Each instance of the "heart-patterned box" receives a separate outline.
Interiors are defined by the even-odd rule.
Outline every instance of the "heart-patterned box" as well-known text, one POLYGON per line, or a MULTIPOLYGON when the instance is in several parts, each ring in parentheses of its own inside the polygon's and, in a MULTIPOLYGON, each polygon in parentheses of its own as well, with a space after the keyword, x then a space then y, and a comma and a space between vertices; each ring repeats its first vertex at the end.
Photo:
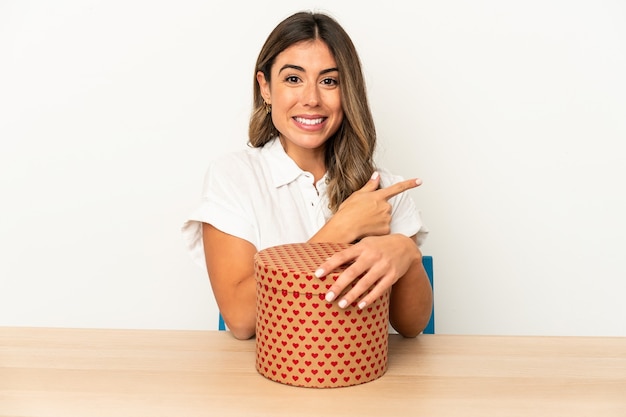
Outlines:
POLYGON ((274 381, 294 386, 325 388, 351 386, 371 381, 383 375, 387 368, 389 301, 389 290, 373 303, 360 310, 355 302, 343 309, 339 308, 336 302, 329 303, 325 299, 326 292, 346 267, 341 267, 320 278, 315 277, 314 272, 328 257, 349 246, 345 244, 327 243, 302 243, 276 246, 259 251, 255 256, 255 268, 257 293, 256 318, 256 368, 259 373, 274 381))

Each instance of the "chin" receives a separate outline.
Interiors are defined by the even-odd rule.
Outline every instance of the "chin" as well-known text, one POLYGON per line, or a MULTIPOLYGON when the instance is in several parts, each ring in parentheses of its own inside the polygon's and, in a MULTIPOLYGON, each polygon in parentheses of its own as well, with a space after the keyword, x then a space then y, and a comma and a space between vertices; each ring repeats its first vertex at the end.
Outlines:
POLYGON ((293 140, 288 140, 291 144, 302 148, 309 149, 316 149, 325 145, 329 138, 329 136, 313 136, 304 134, 306 135, 302 135, 294 136, 296 138, 293 140))

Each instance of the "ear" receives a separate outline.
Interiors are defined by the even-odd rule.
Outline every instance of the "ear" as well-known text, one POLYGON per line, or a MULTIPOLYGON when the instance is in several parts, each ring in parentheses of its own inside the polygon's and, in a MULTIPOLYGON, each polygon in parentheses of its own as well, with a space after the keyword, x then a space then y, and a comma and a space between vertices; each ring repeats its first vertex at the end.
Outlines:
POLYGON ((264 99, 266 103, 271 104, 270 84, 269 83, 266 79, 265 75, 262 71, 258 71, 256 77, 257 81, 259 85, 261 94, 264 99))

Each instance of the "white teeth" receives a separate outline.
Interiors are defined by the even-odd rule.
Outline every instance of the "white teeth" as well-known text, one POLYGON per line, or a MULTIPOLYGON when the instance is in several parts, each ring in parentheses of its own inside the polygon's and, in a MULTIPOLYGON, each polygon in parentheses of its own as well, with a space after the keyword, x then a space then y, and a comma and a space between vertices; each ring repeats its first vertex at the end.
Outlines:
POLYGON ((312 119, 308 119, 296 117, 295 120, 299 123, 307 125, 313 125, 322 123, 324 119, 322 118, 312 119))

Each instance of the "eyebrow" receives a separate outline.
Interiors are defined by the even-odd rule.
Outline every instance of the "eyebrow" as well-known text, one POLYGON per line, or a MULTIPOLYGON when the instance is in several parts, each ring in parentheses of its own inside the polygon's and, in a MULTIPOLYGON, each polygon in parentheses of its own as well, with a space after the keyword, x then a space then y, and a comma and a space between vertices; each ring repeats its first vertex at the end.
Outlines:
MULTIPOLYGON (((285 64, 279 71, 279 75, 283 70, 288 69, 292 69, 303 72, 306 72, 305 69, 299 66, 291 64, 285 64)), ((320 75, 326 74, 330 72, 338 72, 338 68, 332 67, 334 68, 323 69, 325 70, 320 71, 320 75)))

